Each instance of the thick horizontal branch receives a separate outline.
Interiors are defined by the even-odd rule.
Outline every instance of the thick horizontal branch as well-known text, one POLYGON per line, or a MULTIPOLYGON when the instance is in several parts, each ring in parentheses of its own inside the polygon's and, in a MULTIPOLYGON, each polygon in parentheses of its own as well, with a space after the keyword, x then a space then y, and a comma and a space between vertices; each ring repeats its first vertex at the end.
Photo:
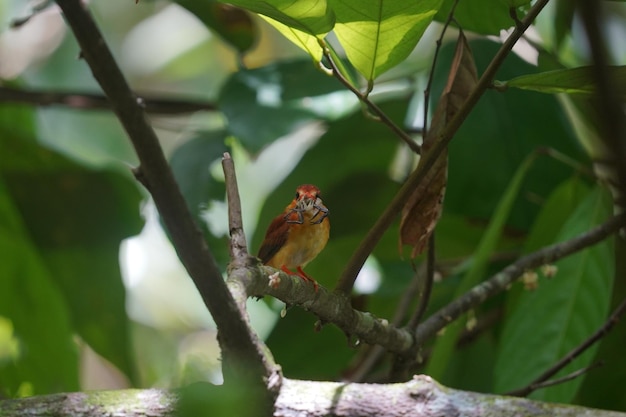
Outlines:
MULTIPOLYGON (((365 417, 397 417, 417 414, 422 417, 485 417, 500 416, 535 417, 542 416, 565 417, 626 417, 626 413, 607 411, 576 406, 546 403, 515 397, 498 396, 457 390, 444 387, 427 376, 416 376, 409 382, 398 384, 364 384, 291 380, 285 379, 277 400, 273 416, 330 417, 360 416, 365 417)), ((45 417, 53 415, 57 417, 133 417, 137 416, 172 417, 178 415, 177 408, 180 398, 178 392, 152 389, 147 390, 99 391, 84 393, 57 394, 4 401, 0 402, 0 414, 4 417, 45 417)), ((223 389, 217 387, 208 389, 223 389)), ((241 401, 241 396, 235 396, 241 401)))
POLYGON ((247 294, 252 297, 270 295, 290 305, 296 305, 314 313, 324 323, 331 323, 337 326, 347 335, 356 339, 357 343, 363 342, 374 345, 381 345, 388 351, 401 353, 410 350, 413 345, 413 338, 410 332, 393 326, 387 320, 376 317, 370 313, 356 310, 351 307, 350 299, 339 293, 330 291, 321 286, 316 292, 313 287, 296 276, 288 275, 283 272, 270 267, 263 267, 262 280, 254 280, 253 287, 248 287, 247 294), (271 276, 268 281, 267 276, 271 276))
MULTIPOLYGON (((107 97, 101 94, 86 93, 82 92, 29 90, 0 86, 0 103, 16 103, 42 107, 53 106, 59 106, 82 110, 113 110, 112 106, 107 97)), ((218 108, 213 103, 182 99, 173 99, 142 96, 138 99, 145 111, 151 114, 172 115, 186 114, 201 111, 214 111, 218 108)))

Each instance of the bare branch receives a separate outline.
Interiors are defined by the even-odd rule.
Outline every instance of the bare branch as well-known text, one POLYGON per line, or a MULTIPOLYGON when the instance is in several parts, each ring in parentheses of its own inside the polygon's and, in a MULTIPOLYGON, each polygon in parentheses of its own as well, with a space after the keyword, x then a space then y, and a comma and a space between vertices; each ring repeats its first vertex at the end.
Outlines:
POLYGON ((229 228, 231 239, 230 244, 230 256, 232 260, 247 258, 249 255, 243 226, 241 204, 235 170, 234 164, 230 155, 227 151, 223 157, 222 164, 225 177, 226 190, 227 196, 229 217, 229 228))
POLYGON ((348 294, 352 289, 358 273, 382 236, 400 212, 412 194, 414 189, 420 184, 439 156, 448 145, 454 135, 476 104, 482 95, 492 83, 496 73, 515 44, 545 6, 549 0, 538 0, 531 8, 523 20, 521 26, 515 28, 498 51, 481 77, 473 91, 458 112, 445 127, 430 152, 423 156, 420 165, 410 176, 367 234, 348 262, 337 284, 336 291, 348 294))
POLYGON ((341 73, 331 55, 328 46, 322 41, 320 41, 320 45, 329 64, 332 70, 333 75, 357 97, 361 102, 365 104, 370 111, 383 123, 389 127, 405 144, 417 154, 421 154, 421 149, 414 139, 398 126, 374 103, 369 98, 367 94, 363 94, 360 90, 351 84, 341 73))
POLYGON ((358 343, 377 344, 392 352, 401 352, 408 351, 413 344, 413 338, 408 331, 393 326, 387 320, 378 318, 370 313, 355 310, 351 307, 350 300, 341 294, 334 293, 321 286, 316 292, 312 286, 307 285, 299 277, 290 275, 270 267, 263 266, 265 273, 261 280, 256 280, 253 287, 248 288, 249 295, 260 297, 264 295, 270 295, 290 305, 297 305, 313 313, 321 319, 322 323, 332 323, 339 327, 345 334, 357 338, 358 343), (267 278, 271 275, 272 279, 267 278))
POLYGON ((170 234, 178 255, 196 286, 218 327, 218 334, 225 366, 225 379, 229 380, 231 376, 250 378, 260 383, 264 376, 266 385, 274 374, 275 368, 266 358, 226 285, 200 230, 195 223, 176 183, 154 131, 148 123, 143 107, 130 89, 94 21, 81 0, 57 0, 59 5, 81 48, 81 55, 88 64, 132 142, 141 164, 136 171, 153 196, 156 205, 170 234))
MULTIPOLYGON (((5 102, 38 106, 59 106, 83 110, 112 110, 112 106, 105 95, 80 92, 58 91, 42 91, 21 89, 4 86, 0 86, 0 102, 5 102)), ((152 97, 147 95, 137 99, 148 114, 175 115, 186 114, 201 111, 217 111, 216 105, 212 103, 182 99, 175 99, 152 97)))
POLYGON ((425 321, 418 328, 415 335, 418 346, 434 335, 453 321, 471 309, 476 307, 488 299, 504 291, 526 271, 548 264, 599 242, 623 227, 626 215, 617 215, 600 225, 572 239, 543 248, 521 258, 487 280, 476 286, 462 296, 441 309, 425 321))
POLYGON ((441 48, 444 36, 450 24, 454 18, 454 13, 458 4, 459 0, 454 0, 451 8, 443 27, 439 37, 436 42, 436 46, 427 83, 427 85, 424 91, 424 109, 423 120, 422 137, 426 137, 428 130, 428 121, 429 99, 437 60, 439 52, 441 48))
POLYGON ((317 315, 323 323, 333 323, 349 336, 355 337, 361 342, 384 347, 387 351, 409 357, 427 340, 460 316, 490 298, 504 291, 527 271, 558 260, 597 243, 614 233, 625 224, 626 214, 613 217, 601 225, 567 241, 552 245, 525 256, 475 287, 434 314, 420 325, 414 333, 406 329, 397 327, 383 319, 377 318, 371 314, 352 309, 349 299, 342 293, 331 292, 321 286, 317 292, 298 278, 267 266, 260 267, 254 273, 255 277, 247 281, 246 295, 260 297, 266 295, 270 295, 290 305, 297 305, 317 315))
POLYGON ((420 289, 420 297, 418 307, 408 324, 409 330, 413 332, 416 330, 427 308, 431 294, 433 285, 436 265, 435 250, 435 236, 433 233, 429 239, 428 253, 426 261, 426 272, 423 278, 423 283, 420 289))
POLYGON ((575 379, 598 367, 603 366, 603 362, 596 362, 589 366, 585 367, 559 378, 548 380, 541 382, 533 382, 528 386, 523 389, 509 392, 505 395, 507 395, 524 397, 537 390, 561 384, 575 379), (528 393, 521 393, 526 391, 528 393), (518 396, 518 392, 520 393, 518 396))

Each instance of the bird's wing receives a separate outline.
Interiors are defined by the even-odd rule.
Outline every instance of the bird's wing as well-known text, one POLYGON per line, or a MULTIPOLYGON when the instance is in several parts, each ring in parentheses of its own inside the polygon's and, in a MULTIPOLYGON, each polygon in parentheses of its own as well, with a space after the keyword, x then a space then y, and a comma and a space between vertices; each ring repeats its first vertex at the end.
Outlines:
POLYGON ((272 258, 286 243, 289 231, 289 226, 283 214, 281 214, 273 219, 267 231, 258 253, 258 256, 264 264, 268 263, 272 258))

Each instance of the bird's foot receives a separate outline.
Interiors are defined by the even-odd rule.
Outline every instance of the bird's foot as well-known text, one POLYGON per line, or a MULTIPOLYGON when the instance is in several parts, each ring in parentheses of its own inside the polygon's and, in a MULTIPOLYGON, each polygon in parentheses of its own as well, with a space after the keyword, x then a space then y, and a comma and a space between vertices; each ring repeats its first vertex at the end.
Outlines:
POLYGON ((290 270, 284 265, 282 267, 281 265, 281 270, 290 275, 295 275, 299 277, 306 282, 310 282, 313 284, 315 292, 317 292, 319 287, 319 285, 314 279, 304 272, 300 266, 297 267, 297 272, 294 272, 290 270))

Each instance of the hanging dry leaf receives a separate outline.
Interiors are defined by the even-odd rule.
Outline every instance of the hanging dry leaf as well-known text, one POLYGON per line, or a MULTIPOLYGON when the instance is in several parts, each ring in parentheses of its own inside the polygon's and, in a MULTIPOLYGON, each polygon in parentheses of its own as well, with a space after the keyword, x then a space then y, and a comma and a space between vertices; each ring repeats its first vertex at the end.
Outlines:
MULTIPOLYGON (((414 246, 410 256, 413 258, 422 253, 441 215, 447 180, 448 154, 446 149, 439 156, 422 181, 413 192, 403 209, 400 227, 400 246, 405 245, 414 246)), ((434 146, 446 124, 458 111, 477 83, 477 73, 473 57, 466 39, 461 30, 458 40, 447 83, 434 113, 431 125, 422 147, 422 159, 434 146)))

